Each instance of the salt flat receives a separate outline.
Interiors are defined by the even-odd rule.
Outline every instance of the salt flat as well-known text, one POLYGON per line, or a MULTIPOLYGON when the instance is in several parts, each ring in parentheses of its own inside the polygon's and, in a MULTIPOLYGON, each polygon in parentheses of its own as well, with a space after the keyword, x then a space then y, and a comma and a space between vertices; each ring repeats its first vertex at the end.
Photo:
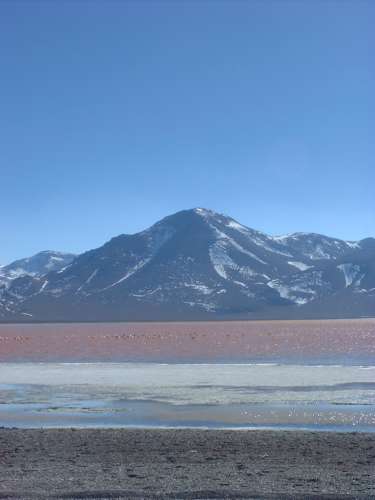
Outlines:
POLYGON ((375 366, 267 364, 181 364, 137 363, 3 363, 0 372, 0 425, 29 427, 40 426, 58 427, 63 426, 117 426, 216 427, 250 428, 255 427, 300 428, 375 431, 375 366))

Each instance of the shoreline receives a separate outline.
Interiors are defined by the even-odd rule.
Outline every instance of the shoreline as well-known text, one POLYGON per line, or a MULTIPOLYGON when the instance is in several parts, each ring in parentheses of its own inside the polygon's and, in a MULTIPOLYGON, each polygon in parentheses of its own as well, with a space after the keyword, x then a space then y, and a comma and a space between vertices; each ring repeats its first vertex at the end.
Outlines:
POLYGON ((33 366, 40 365, 127 365, 148 365, 163 366, 167 365, 190 366, 188 365, 203 366, 221 365, 228 366, 289 366, 319 368, 322 367, 350 367, 368 369, 375 369, 375 362, 373 357, 370 359, 336 359, 304 359, 276 358, 253 358, 233 361, 229 358, 217 359, 213 361, 192 359, 184 359, 182 362, 177 359, 156 360, 140 359, 135 360, 128 358, 113 360, 93 359, 89 361, 76 359, 74 361, 54 359, 50 359, 46 361, 35 361, 27 359, 17 359, 9 361, 0 361, 1 366, 24 365, 29 365, 33 366))
POLYGON ((0 428, 0 498, 224 498, 373 498, 375 494, 373 475, 375 463, 375 435, 370 433, 353 433, 289 430, 266 430, 140 429, 97 428, 93 429, 8 429, 0 428))
POLYGON ((158 324, 169 323, 181 324, 188 323, 210 323, 259 322, 293 322, 297 321, 302 322, 340 321, 375 320, 375 316, 365 316, 353 316, 343 317, 329 316, 325 317, 287 318, 283 317, 277 318, 269 317, 261 318, 255 318, 239 317, 231 319, 229 318, 212 318, 190 319, 159 319, 155 320, 151 319, 126 319, 112 320, 108 319, 78 320, 29 320, 21 321, 17 320, 13 321, 4 319, 0 319, 0 325, 40 325, 71 324, 103 324, 101 323, 116 324, 120 323, 127 324, 150 323, 158 324))
POLYGON ((106 425, 102 424, 68 425, 63 426, 59 425, 22 426, 12 425, 0 425, 0 432, 5 431, 72 431, 83 431, 87 430, 92 431, 98 431, 102 430, 109 431, 143 431, 147 432, 162 431, 221 432, 279 432, 292 433, 296 432, 301 433, 334 434, 353 435, 351 434, 370 435, 375 437, 375 429, 358 429, 353 427, 346 430, 340 427, 308 426, 290 424, 290 426, 276 425, 223 426, 203 425, 149 425, 137 424, 123 425, 110 424, 106 425))

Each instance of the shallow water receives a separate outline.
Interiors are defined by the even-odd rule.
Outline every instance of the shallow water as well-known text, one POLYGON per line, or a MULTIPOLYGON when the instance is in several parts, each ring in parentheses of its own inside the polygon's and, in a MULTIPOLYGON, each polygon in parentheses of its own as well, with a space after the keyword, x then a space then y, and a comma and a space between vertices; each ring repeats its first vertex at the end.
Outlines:
POLYGON ((351 431, 375 431, 375 319, 359 320, 194 322, 178 323, 136 323, 46 324, 0 325, 0 426, 126 426, 263 427, 325 429, 351 431))
POLYGON ((227 364, 105 363, 2 363, 0 371, 0 426, 34 427, 97 426, 135 426, 260 428, 297 428, 351 431, 375 431, 375 366, 278 364, 274 363, 227 364))
POLYGON ((206 322, 92 323, 26 324, 0 325, 0 362, 27 361, 43 362, 94 361, 123 362, 128 361, 151 362, 207 362, 211 363, 234 362, 285 362, 297 364, 375 364, 375 319, 351 320, 291 321, 235 321, 206 322))

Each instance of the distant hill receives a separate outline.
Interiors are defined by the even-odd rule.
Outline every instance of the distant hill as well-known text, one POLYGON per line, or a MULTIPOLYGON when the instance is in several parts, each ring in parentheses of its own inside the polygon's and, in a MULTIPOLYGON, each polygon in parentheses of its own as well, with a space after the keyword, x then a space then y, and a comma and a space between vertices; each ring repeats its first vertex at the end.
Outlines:
POLYGON ((0 286, 8 284, 15 279, 27 275, 37 277, 41 277, 51 271, 58 271, 72 262, 75 257, 74 254, 52 251, 42 251, 31 257, 17 260, 8 265, 0 267, 0 286))
POLYGON ((356 242, 345 241, 313 233, 295 233, 283 236, 271 236, 247 227, 229 217, 206 209, 198 208, 179 212, 163 219, 144 231, 133 235, 119 235, 100 247, 77 256, 55 252, 44 252, 0 268, 0 321, 40 321, 171 320, 261 318, 303 318, 375 316, 375 238, 369 238, 356 242))

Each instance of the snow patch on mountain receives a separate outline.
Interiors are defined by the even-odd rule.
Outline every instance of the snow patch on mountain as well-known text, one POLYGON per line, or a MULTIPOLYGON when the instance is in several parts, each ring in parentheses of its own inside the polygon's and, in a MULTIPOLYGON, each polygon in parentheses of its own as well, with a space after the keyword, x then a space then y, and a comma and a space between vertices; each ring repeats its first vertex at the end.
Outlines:
POLYGON ((218 275, 225 279, 229 279, 225 269, 226 268, 237 270, 238 266, 228 255, 226 251, 226 246, 224 241, 218 241, 210 246, 209 253, 210 259, 215 270, 218 275))
POLYGON ((56 255, 51 255, 48 262, 45 266, 46 270, 51 271, 51 270, 55 270, 57 265, 63 262, 64 264, 65 260, 63 257, 56 255))
POLYGON ((61 269, 61 267, 72 261, 76 257, 72 254, 66 254, 61 252, 49 251, 43 251, 28 258, 20 259, 0 268, 0 286, 4 289, 10 288, 13 282, 19 278, 26 276, 30 276, 36 278, 41 277, 51 271, 57 271, 61 269))
POLYGON ((297 261, 288 261, 288 264, 302 271, 304 271, 311 268, 313 266, 309 266, 301 262, 297 261))
POLYGON ((297 287, 291 287, 281 283, 280 280, 273 280, 267 283, 270 288, 274 289, 279 293, 280 297, 291 301, 298 305, 302 305, 308 302, 309 298, 301 296, 300 292, 306 293, 303 290, 297 287))
POLYGON ((232 238, 227 235, 221 231, 216 227, 214 225, 210 224, 210 226, 214 231, 216 234, 218 239, 220 240, 224 240, 233 247, 240 252, 265 265, 267 265, 265 261, 261 259, 253 253, 245 249, 232 238))
POLYGON ((345 241, 346 245, 349 246, 349 247, 354 249, 361 248, 361 246, 359 242, 353 241, 345 241))
POLYGON ((78 293, 87 285, 88 285, 97 274, 99 270, 97 267, 84 282, 77 290, 76 293, 78 293))
POLYGON ((140 261, 130 270, 123 276, 118 280, 113 283, 110 284, 100 290, 100 291, 104 291, 114 287, 118 285, 126 280, 137 272, 150 262, 151 258, 147 258, 140 261))
POLYGON ((57 270, 57 274, 61 274, 66 270, 71 267, 72 264, 68 264, 70 265, 65 266, 58 271, 57 270))
POLYGON ((266 242, 255 236, 251 238, 253 242, 254 243, 258 246, 263 248, 265 251, 287 257, 293 257, 293 255, 289 253, 280 250, 267 244, 266 242))
POLYGON ((184 283, 184 286, 188 288, 191 288, 199 292, 204 295, 209 295, 213 293, 215 291, 214 290, 203 284, 195 283, 184 283))
POLYGON ((361 280, 357 281, 360 273, 360 268, 358 265, 354 264, 346 263, 347 264, 342 264, 337 266, 337 268, 341 270, 344 275, 346 288, 352 285, 355 280, 356 280, 356 284, 358 284, 359 285, 361 280))
POLYGON ((163 289, 159 286, 157 288, 150 290, 148 290, 143 293, 132 293, 129 295, 133 296, 137 298, 141 298, 149 296, 154 294, 163 289))
POLYGON ((236 230, 248 238, 250 242, 260 247, 267 252, 274 253, 288 257, 292 257, 292 255, 279 249, 272 246, 273 238, 268 236, 264 233, 250 229, 240 224, 233 220, 231 220, 225 225, 228 227, 236 230))
POLYGON ((195 212, 200 215, 205 217, 211 215, 215 215, 215 212, 212 211, 204 208, 195 208, 194 211, 195 212))
POLYGON ((245 234, 247 234, 249 231, 250 230, 241 224, 233 220, 230 220, 226 225, 226 226, 237 230, 245 234))
POLYGON ((217 309, 216 305, 212 303, 196 301, 183 301, 183 303, 191 307, 197 307, 204 310, 208 312, 215 312, 217 309))
POLYGON ((239 269, 239 273, 244 277, 242 278, 248 279, 258 275, 260 274, 254 271, 254 270, 247 266, 243 266, 239 269))
POLYGON ((312 260, 316 260, 329 259, 332 257, 329 253, 325 252, 321 244, 316 244, 312 250, 303 252, 303 255, 307 257, 312 260))
POLYGON ((330 283, 324 280, 322 271, 314 270, 306 270, 305 272, 296 274, 291 277, 282 279, 275 279, 268 282, 267 286, 277 290, 282 298, 288 299, 297 304, 301 305, 311 301, 318 297, 330 292, 331 287, 330 283))
POLYGON ((272 239, 284 245, 286 245, 288 239, 292 237, 294 233, 289 233, 287 234, 272 236, 272 239))

